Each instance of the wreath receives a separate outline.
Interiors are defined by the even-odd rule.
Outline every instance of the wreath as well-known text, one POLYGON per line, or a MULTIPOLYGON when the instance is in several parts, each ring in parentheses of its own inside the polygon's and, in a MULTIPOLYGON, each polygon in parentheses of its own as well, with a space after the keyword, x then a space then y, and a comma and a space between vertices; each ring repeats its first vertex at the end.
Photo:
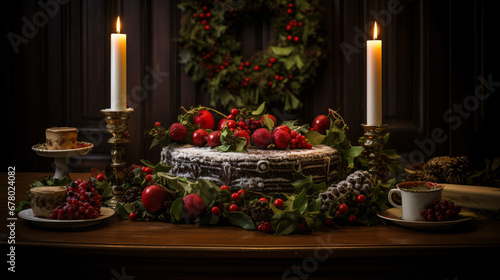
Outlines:
POLYGON ((184 13, 181 23, 179 61, 184 67, 185 71, 210 94, 210 102, 212 106, 220 105, 226 108, 240 107, 255 108, 263 102, 270 104, 284 104, 284 110, 299 109, 302 105, 299 95, 317 73, 317 69, 324 54, 324 39, 321 33, 321 9, 318 0, 281 0, 273 1, 255 0, 251 1, 239 0, 184 0, 178 6, 184 13), (245 21, 254 17, 269 17, 272 28, 270 46, 266 49, 254 54, 248 60, 241 56, 241 43, 237 38, 237 26, 241 26, 245 21))

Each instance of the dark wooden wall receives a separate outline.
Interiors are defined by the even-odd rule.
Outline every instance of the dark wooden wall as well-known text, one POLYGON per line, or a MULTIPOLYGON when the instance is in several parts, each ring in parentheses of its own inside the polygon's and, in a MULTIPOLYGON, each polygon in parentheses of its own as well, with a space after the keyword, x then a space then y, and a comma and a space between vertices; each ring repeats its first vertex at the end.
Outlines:
MULTIPOLYGON (((390 125, 390 146, 396 149, 412 163, 437 155, 468 155, 477 159, 498 155, 500 150, 493 145, 493 133, 498 124, 495 108, 500 104, 497 90, 500 84, 499 55, 494 42, 498 36, 497 5, 492 1, 471 1, 378 0, 374 1, 324 0, 324 24, 328 43, 327 56, 313 85, 305 91, 304 109, 297 112, 283 112, 274 108, 268 108, 279 117, 289 119, 297 118, 309 124, 317 114, 326 113, 328 108, 339 109, 350 127, 349 137, 355 144, 362 131, 360 124, 365 122, 366 58, 364 45, 375 19, 381 26, 380 37, 383 41, 383 67, 384 121, 390 125)), ((48 6, 44 7, 35 0, 9 1, 9 8, 3 17, 3 96, 8 97, 4 106, 4 119, 7 156, 1 157, 6 165, 15 165, 19 171, 50 171, 52 160, 38 157, 30 147, 45 140, 44 129, 51 126, 73 126, 79 128, 82 140, 92 141, 96 146, 92 153, 73 163, 73 170, 88 171, 90 167, 102 168, 110 160, 108 140, 100 110, 109 107, 110 69, 110 38, 117 15, 122 18, 123 32, 127 34, 127 70, 128 104, 136 110, 128 124, 132 142, 126 146, 127 163, 138 163, 141 158, 159 162, 159 149, 149 150, 149 142, 143 138, 143 131, 158 121, 168 124, 175 120, 181 106, 208 105, 208 96, 186 76, 177 61, 177 47, 175 41, 179 31, 181 14, 176 1, 144 0, 119 0, 115 1, 93 0, 42 0, 48 6), (23 38, 19 44, 13 44, 9 39, 13 33, 23 38)), ((242 35, 245 56, 266 47, 266 23, 249 23, 242 35)))

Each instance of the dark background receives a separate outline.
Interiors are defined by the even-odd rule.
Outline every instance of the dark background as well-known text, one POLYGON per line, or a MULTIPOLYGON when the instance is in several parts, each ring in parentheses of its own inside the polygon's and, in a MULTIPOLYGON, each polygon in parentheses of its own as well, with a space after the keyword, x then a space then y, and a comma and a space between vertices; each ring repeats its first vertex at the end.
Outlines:
MULTIPOLYGON (((361 123, 365 123, 366 67, 365 33, 370 35, 373 21, 377 20, 381 26, 379 38, 383 40, 383 86, 384 122, 389 124, 390 140, 389 146, 396 149, 411 164, 439 155, 469 155, 474 162, 500 155, 493 136, 499 125, 498 113, 500 80, 498 41, 498 1, 461 1, 383 0, 369 1, 338 0, 324 2, 324 24, 328 43, 327 56, 313 85, 303 93, 304 108, 297 112, 284 112, 278 108, 267 108, 281 119, 297 119, 310 124, 316 115, 326 113, 328 108, 339 109, 350 128, 348 136, 355 145, 362 132, 361 123), (353 51, 347 56, 342 49, 353 51)), ((80 130, 80 140, 92 141, 96 146, 93 151, 72 165, 72 171, 87 171, 92 167, 103 168, 110 160, 110 146, 105 142, 112 136, 106 132, 100 110, 110 107, 110 38, 118 15, 122 21, 122 33, 127 34, 127 66, 128 104, 136 110, 128 124, 132 141, 126 148, 126 163, 139 163, 139 159, 147 159, 155 163, 159 161, 159 147, 150 151, 148 140, 143 137, 143 131, 158 121, 168 125, 176 120, 180 106, 208 105, 208 96, 195 85, 177 62, 178 49, 174 39, 179 35, 181 14, 176 1, 144 0, 98 1, 62 0, 41 1, 53 5, 51 9, 42 7, 38 0, 8 1, 8 8, 2 17, 4 30, 2 47, 4 114, 3 148, 8 152, 2 158, 6 166, 16 166, 16 171, 51 171, 52 159, 42 158, 30 149, 33 145, 45 141, 45 128, 53 126, 74 126, 80 130), (8 33, 23 36, 24 40, 16 48, 9 40, 8 33), (163 74, 155 80, 150 80, 151 68, 163 74), (36 23, 34 30, 27 30, 25 25, 36 23), (137 95, 141 86, 149 88, 137 95)), ((256 51, 267 47, 269 26, 264 20, 249 23, 242 28, 243 54, 248 57, 256 51)))

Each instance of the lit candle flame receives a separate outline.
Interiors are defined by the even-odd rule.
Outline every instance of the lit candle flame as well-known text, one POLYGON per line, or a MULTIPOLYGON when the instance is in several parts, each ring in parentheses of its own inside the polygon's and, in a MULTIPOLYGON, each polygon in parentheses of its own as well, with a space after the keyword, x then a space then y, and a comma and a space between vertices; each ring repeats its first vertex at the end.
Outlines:
POLYGON ((120 29, 121 25, 120 23, 120 19, 118 16, 116 24, 116 29, 117 33, 120 33, 120 29))
POLYGON ((375 21, 374 28, 374 32, 373 39, 376 40, 377 38, 377 32, 378 34, 377 25, 375 21))

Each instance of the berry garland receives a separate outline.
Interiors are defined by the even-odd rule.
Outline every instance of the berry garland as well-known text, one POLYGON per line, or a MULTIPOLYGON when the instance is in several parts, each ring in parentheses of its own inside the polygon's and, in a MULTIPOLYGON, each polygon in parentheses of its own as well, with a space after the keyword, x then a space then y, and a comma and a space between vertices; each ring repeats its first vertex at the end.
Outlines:
POLYGON ((315 75, 324 53, 324 40, 320 33, 321 8, 318 0, 282 0, 272 1, 256 0, 252 1, 238 0, 185 0, 178 6, 184 13, 179 39, 180 44, 179 59, 187 74, 191 75, 195 82, 200 82, 205 90, 210 94, 212 107, 219 104, 226 108, 239 107, 255 108, 263 102, 284 104, 284 110, 299 109, 302 105, 299 95, 315 75), (269 17, 273 31, 269 48, 255 54, 249 60, 241 56, 241 43, 237 38, 235 26, 239 26, 252 15, 269 17))

